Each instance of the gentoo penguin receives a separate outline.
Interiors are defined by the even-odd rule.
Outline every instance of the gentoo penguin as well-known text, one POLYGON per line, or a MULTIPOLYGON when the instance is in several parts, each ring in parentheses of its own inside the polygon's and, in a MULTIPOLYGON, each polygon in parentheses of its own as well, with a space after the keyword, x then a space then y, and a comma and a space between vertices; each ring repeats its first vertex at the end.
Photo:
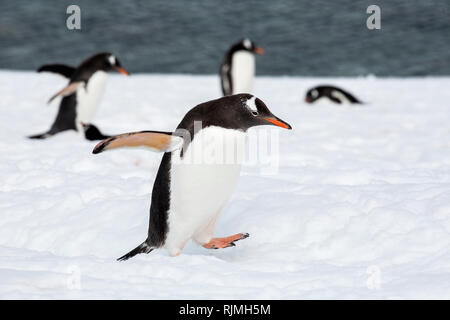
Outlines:
POLYGON ((221 65, 220 71, 222 90, 224 96, 240 93, 248 93, 252 91, 252 86, 255 70, 255 59, 254 54, 264 54, 264 49, 255 45, 250 39, 245 38, 231 46, 231 47, 227 52, 221 65))
POLYGON ((334 86, 325 85, 321 86, 317 86, 307 91, 305 99, 306 103, 313 103, 322 98, 326 98, 336 103, 341 104, 343 103, 348 104, 359 104, 363 103, 355 97, 349 93, 341 89, 334 86))
POLYGON ((250 127, 262 125, 273 125, 288 129, 292 129, 290 125, 273 115, 261 100, 249 94, 238 94, 199 104, 186 114, 174 132, 144 131, 124 134, 112 137, 101 142, 94 148, 93 153, 97 154, 107 150, 123 147, 148 147, 153 150, 164 152, 154 184, 151 201, 148 236, 144 242, 117 260, 126 260, 140 253, 148 253, 157 248, 166 248, 171 256, 179 255, 187 241, 191 239, 208 249, 216 249, 234 246, 236 241, 249 237, 247 233, 239 233, 225 238, 213 238, 215 226, 219 216, 234 190, 240 171, 244 151, 245 133, 250 127))
MULTIPOLYGON (((129 75, 127 71, 121 67, 119 60, 112 53, 100 53, 92 56, 84 61, 76 68, 67 65, 55 64, 41 66, 37 72, 50 71, 62 75, 69 79, 69 83, 66 87, 55 94, 49 101, 50 102, 58 96, 62 96, 58 113, 51 128, 47 132, 28 137, 32 139, 44 139, 62 131, 69 130, 75 130, 82 133, 84 132, 82 123, 89 124, 100 102, 104 89, 108 71, 115 70, 125 75, 129 75)), ((98 140, 103 138, 100 136, 98 140)))

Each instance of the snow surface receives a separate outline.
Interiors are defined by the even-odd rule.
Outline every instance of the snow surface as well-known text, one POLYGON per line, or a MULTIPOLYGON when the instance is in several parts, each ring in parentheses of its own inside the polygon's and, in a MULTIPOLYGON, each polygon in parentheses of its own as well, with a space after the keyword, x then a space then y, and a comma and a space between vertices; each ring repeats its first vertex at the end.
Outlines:
MULTIPOLYGON (((45 141, 33 141, 24 138, 48 129, 56 113, 57 104, 46 106, 47 99, 66 84, 64 79, 51 74, 0 71, 0 180, 0 298, 71 298, 204 299, 414 298, 450 298, 450 78, 378 79, 372 77, 345 79, 258 77, 255 82, 255 92, 275 114, 292 125, 293 131, 279 129, 279 168, 275 175, 262 175, 259 164, 244 167, 236 191, 217 225, 216 236, 225 236, 239 232, 250 232, 250 238, 237 243, 237 247, 210 251, 189 243, 179 257, 172 258, 163 249, 122 262, 114 260, 140 243, 146 238, 151 188, 162 154, 126 149, 91 155, 95 142, 84 141, 74 132, 63 133, 45 141), (308 105, 302 101, 306 90, 316 84, 332 84, 346 88, 368 104, 362 106, 308 105)), ((217 76, 160 75, 135 75, 128 77, 111 75, 95 123, 106 133, 120 133, 144 129, 169 131, 174 129, 186 111, 197 104, 220 96, 217 76)))

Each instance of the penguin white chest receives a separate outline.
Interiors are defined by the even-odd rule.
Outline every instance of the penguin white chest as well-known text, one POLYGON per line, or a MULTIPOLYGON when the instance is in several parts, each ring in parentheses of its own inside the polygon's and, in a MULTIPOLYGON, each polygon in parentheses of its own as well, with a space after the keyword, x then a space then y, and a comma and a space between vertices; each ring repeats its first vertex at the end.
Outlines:
POLYGON ((238 130, 234 130, 211 126, 196 133, 194 138, 185 152, 182 158, 180 158, 180 150, 172 153, 171 178, 170 187, 171 191, 169 217, 168 215, 169 231, 166 240, 166 245, 169 249, 178 247, 204 228, 219 215, 234 191, 240 172, 244 154, 245 132, 238 130))
POLYGON ((255 58, 253 54, 247 51, 238 51, 233 54, 232 61, 231 77, 232 79, 232 94, 243 93, 252 93, 252 84, 254 76, 255 68, 255 58))
POLYGON ((101 100, 105 87, 107 77, 107 73, 103 71, 97 71, 90 77, 87 83, 86 87, 82 86, 78 89, 76 94, 77 102, 76 113, 77 117, 76 122, 77 127, 81 132, 81 127, 80 122, 86 123, 90 123, 94 115, 97 110, 101 100))

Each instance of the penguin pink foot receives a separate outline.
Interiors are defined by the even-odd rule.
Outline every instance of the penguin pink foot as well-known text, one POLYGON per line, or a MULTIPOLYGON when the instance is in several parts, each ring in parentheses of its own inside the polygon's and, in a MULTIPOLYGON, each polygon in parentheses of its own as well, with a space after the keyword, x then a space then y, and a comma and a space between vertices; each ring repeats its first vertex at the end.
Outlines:
POLYGON ((239 233, 228 237, 220 238, 215 238, 211 239, 208 243, 201 245, 205 248, 210 249, 217 249, 230 247, 235 246, 235 242, 249 237, 249 233, 239 233))

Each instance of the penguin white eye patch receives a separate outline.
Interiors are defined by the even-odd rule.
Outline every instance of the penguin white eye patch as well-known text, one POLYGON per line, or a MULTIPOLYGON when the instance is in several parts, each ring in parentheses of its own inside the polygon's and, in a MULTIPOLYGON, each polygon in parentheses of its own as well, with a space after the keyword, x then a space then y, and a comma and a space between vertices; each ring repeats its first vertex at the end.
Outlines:
POLYGON ((256 97, 253 97, 247 100, 245 105, 251 112, 254 116, 258 115, 258 110, 255 103, 256 97))
POLYGON ((112 56, 109 56, 108 61, 109 59, 110 64, 114 66, 116 63, 116 59, 114 55, 110 55, 112 56))
POLYGON ((171 133, 152 131, 143 131, 137 132, 127 133, 111 137, 101 142, 94 148, 93 153, 97 154, 107 150, 125 147, 145 147, 149 148, 153 151, 162 152, 171 152, 182 147, 184 141, 182 137, 172 135, 171 133))

